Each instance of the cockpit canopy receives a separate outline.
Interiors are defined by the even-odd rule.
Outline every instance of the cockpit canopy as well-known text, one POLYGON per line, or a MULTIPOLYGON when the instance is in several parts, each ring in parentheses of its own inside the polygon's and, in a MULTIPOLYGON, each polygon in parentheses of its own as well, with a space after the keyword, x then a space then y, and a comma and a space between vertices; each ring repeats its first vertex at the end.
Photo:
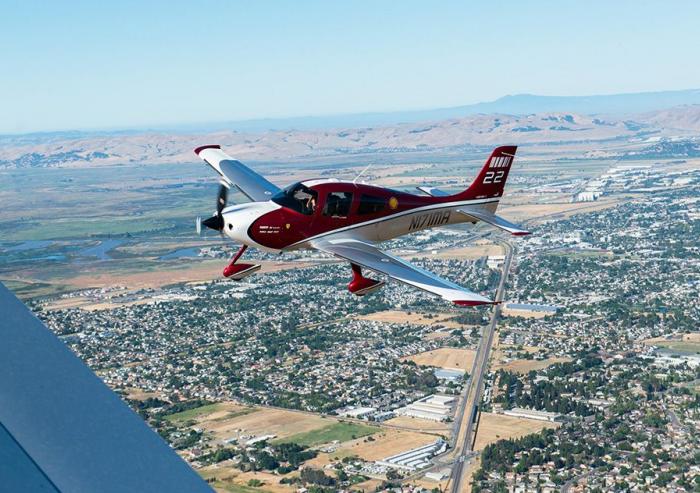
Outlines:
POLYGON ((300 181, 285 188, 271 198, 272 201, 284 207, 288 208, 305 215, 312 215, 315 210, 318 203, 318 193, 314 190, 304 185, 300 181))

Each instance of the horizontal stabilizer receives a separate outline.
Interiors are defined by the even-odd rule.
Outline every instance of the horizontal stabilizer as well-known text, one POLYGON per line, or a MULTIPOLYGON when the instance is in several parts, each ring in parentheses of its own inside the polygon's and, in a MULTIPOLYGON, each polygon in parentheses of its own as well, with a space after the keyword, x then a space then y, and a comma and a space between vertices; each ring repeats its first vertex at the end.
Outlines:
POLYGON ((492 213, 481 210, 462 209, 457 211, 464 215, 468 216, 496 227, 513 235, 522 236, 530 234, 530 232, 515 224, 510 222, 503 218, 492 213))
POLYGON ((449 196, 450 194, 444 191, 434 187, 420 186, 419 186, 415 188, 422 192, 430 196, 437 197, 442 197, 449 196))

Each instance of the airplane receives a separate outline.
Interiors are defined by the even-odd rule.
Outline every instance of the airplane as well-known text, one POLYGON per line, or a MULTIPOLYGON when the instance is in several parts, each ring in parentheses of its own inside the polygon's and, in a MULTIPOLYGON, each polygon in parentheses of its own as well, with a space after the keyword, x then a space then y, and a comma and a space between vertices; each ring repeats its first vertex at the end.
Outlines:
POLYGON ((368 269, 439 296, 458 305, 471 306, 497 303, 379 249, 375 244, 426 229, 462 223, 483 222, 516 236, 526 235, 530 232, 495 214, 518 146, 503 146, 495 148, 472 184, 462 192, 451 194, 436 188, 421 186, 416 188, 423 194, 419 195, 361 183, 340 181, 336 179, 314 179, 297 182, 281 189, 245 165, 226 154, 219 145, 203 145, 193 151, 221 176, 216 212, 204 221, 197 217, 196 230, 201 233, 201 225, 220 232, 241 245, 223 272, 224 277, 240 280, 260 269, 261 265, 238 262, 248 247, 276 253, 302 249, 315 250, 332 255, 350 263, 352 278, 347 287, 351 293, 362 297, 384 285, 383 281, 365 277, 362 269, 368 269), (227 206, 227 193, 233 186, 252 202, 227 206))

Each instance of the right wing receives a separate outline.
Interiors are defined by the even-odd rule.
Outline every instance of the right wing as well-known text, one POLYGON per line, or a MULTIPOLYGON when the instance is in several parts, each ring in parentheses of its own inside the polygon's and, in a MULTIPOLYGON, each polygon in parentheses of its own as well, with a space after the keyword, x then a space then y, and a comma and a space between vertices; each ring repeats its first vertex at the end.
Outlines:
POLYGON ((314 248, 391 277, 399 281, 440 296, 445 299, 459 305, 471 306, 485 304, 493 304, 494 302, 485 297, 470 291, 452 282, 445 280, 430 272, 415 266, 401 259, 385 253, 368 243, 353 239, 339 239, 327 238, 314 241, 311 244, 314 248))
POLYGON ((246 196, 253 201, 267 201, 275 194, 279 192, 279 188, 254 171, 238 161, 233 159, 221 150, 219 145, 208 145, 206 146, 198 147, 194 152, 217 172, 228 184, 236 187, 246 196))
POLYGON ((418 186, 417 189, 422 192, 430 196, 437 197, 442 197, 449 196, 450 194, 442 190, 435 187, 422 186, 418 186))

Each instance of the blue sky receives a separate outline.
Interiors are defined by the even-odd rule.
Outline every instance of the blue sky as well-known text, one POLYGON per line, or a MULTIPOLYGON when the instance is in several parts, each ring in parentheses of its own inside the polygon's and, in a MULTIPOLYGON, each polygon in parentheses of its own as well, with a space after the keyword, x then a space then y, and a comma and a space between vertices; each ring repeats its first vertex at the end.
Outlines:
POLYGON ((68 2, 0 1, 0 133, 69 129, 113 128, 278 117, 432 108, 491 100, 507 94, 584 95, 700 87, 700 66, 698 62, 700 1, 588 1, 439 1, 259 1, 184 2, 170 1, 68 2))

